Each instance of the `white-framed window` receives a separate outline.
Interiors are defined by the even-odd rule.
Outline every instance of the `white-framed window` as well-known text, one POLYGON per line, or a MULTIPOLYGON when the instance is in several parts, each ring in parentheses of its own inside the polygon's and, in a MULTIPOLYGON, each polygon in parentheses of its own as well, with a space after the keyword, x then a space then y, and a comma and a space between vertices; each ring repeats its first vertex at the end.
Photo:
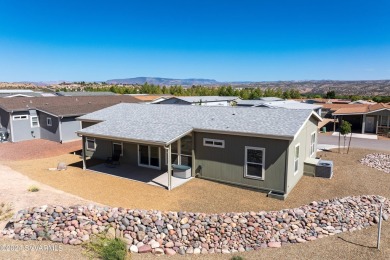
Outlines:
POLYGON ((316 132, 313 132, 311 135, 310 151, 310 155, 311 157, 314 153, 315 155, 316 149, 315 150, 316 145, 316 132))
POLYGON ((28 115, 15 115, 14 117, 13 115, 13 120, 27 120, 28 119, 28 115))
POLYGON ((113 146, 113 153, 120 153, 120 156, 123 156, 123 143, 115 143, 114 141, 113 146))
POLYGON ((220 148, 225 148, 225 141, 223 140, 215 139, 203 138, 203 145, 206 146, 220 148))
POLYGON ((264 180, 265 164, 265 148, 264 148, 245 146, 245 158, 244 173, 244 177, 249 178, 261 180, 264 180))
POLYGON ((31 124, 31 126, 32 128, 39 127, 39 121, 38 116, 30 116, 31 124))
POLYGON ((298 172, 299 168, 299 158, 300 148, 300 144, 298 144, 295 146, 294 153, 294 174, 295 176, 298 172))
POLYGON ((47 122, 47 126, 52 126, 52 119, 49 117, 47 117, 46 124, 47 122))
POLYGON ((161 154, 160 147, 155 146, 143 145, 138 145, 138 165, 140 166, 157 169, 161 170, 160 157, 161 159, 161 154))
POLYGON ((390 116, 385 116, 381 115, 380 118, 379 122, 379 126, 389 126, 390 122, 389 124, 390 120, 390 116))
MULTIPOLYGON (((192 135, 190 134, 183 137, 175 142, 171 144, 171 154, 172 164, 185 165, 191 167, 192 167, 192 135)), ((165 157, 165 163, 167 166, 168 162, 168 152, 166 152, 165 157)))
POLYGON ((96 149, 96 145, 95 138, 86 138, 86 149, 90 151, 95 151, 96 149))

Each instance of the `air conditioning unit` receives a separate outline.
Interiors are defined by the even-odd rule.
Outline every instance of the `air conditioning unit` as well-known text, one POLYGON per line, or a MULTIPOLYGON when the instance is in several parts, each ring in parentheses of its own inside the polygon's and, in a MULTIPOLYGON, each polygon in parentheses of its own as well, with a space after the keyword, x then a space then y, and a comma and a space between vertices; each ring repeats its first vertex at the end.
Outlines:
POLYGON ((327 178, 331 178, 333 175, 333 161, 325 160, 319 160, 319 161, 316 166, 315 171, 315 176, 318 177, 327 178))

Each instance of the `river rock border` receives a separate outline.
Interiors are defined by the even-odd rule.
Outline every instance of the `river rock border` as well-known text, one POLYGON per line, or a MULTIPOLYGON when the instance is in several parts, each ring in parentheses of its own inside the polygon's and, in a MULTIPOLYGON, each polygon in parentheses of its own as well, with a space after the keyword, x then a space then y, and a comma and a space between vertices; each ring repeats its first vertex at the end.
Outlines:
POLYGON ((121 208, 100 207, 92 205, 88 206, 75 206, 66 208, 59 206, 44 206, 31 208, 19 211, 8 223, 6 227, 0 234, 2 236, 19 240, 49 240, 66 244, 77 245, 88 241, 91 235, 107 231, 107 236, 121 238, 128 244, 128 250, 134 253, 147 253, 175 255, 180 254, 235 253, 270 247, 278 247, 291 243, 302 243, 348 231, 355 231, 378 223, 380 206, 383 202, 383 219, 387 220, 390 213, 389 200, 379 196, 373 196, 358 196, 314 202, 298 208, 276 211, 212 214, 181 212, 168 212, 153 210, 132 210, 121 208))
POLYGON ((390 154, 376 153, 371 153, 373 154, 368 154, 361 159, 360 162, 362 164, 369 167, 374 168, 378 170, 382 171, 386 173, 390 173, 390 154))

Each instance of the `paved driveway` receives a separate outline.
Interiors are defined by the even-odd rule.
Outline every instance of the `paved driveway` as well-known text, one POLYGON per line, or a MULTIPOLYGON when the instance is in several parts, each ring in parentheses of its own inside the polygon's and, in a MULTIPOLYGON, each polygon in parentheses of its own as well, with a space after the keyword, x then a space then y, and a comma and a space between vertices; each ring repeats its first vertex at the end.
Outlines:
MULTIPOLYGON (((370 139, 354 138, 352 137, 351 143, 351 147, 361 148, 365 148, 375 150, 379 150, 390 151, 390 140, 374 140, 370 139)), ((338 136, 332 136, 322 135, 320 134, 318 138, 318 144, 338 145, 338 136)), ((341 145, 343 145, 343 136, 341 139, 341 145)), ((347 138, 347 142, 349 142, 349 138, 347 138)))

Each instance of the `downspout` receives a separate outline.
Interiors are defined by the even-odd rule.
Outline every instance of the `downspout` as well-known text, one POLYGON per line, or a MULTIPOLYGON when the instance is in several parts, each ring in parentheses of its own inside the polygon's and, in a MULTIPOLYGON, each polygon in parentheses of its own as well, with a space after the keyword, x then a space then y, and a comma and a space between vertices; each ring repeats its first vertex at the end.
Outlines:
POLYGON ((14 133, 13 128, 12 117, 13 111, 11 111, 9 115, 10 130, 11 132, 11 142, 14 142, 14 133))
POLYGON ((59 117, 58 116, 59 124, 59 133, 60 141, 61 145, 63 143, 62 140, 63 142, 62 133, 62 121, 61 121, 63 118, 63 116, 59 117))
POLYGON ((284 188, 284 194, 286 195, 288 192, 288 182, 289 166, 289 156, 290 148, 292 141, 289 141, 288 149, 287 152, 285 162, 285 171, 284 188))

